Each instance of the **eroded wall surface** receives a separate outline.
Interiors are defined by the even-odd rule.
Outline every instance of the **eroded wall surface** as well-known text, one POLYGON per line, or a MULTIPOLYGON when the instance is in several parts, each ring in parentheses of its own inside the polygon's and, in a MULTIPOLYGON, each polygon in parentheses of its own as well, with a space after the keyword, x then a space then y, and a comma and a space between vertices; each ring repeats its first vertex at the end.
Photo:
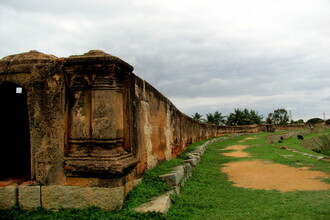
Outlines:
MULTIPOLYGON (((31 159, 31 179, 36 180, 43 184, 61 184, 65 178, 63 171, 63 166, 64 146, 66 133, 65 86, 65 78, 61 70, 61 66, 55 56, 42 54, 36 51, 32 51, 27 54, 9 56, 4 58, 0 62, 0 83, 13 83, 22 86, 27 92, 27 99, 29 119, 31 159)), ((1 146, 6 148, 11 146, 1 146)), ((3 115, 0 117, 7 117, 3 115)))
MULTIPOLYGON (((145 171, 157 165, 160 161, 169 160, 178 156, 192 143, 205 139, 226 134, 241 133, 250 133, 301 128, 305 125, 300 125, 288 127, 277 127, 273 125, 231 126, 218 126, 197 122, 179 111, 169 100, 147 82, 136 76, 133 72, 133 67, 120 59, 102 51, 93 50, 83 55, 77 55, 66 58, 60 58, 35 51, 9 56, 0 60, 0 85, 7 83, 13 83, 23 87, 27 93, 27 99, 29 119, 31 163, 31 187, 39 186, 40 190, 35 197, 42 196, 42 192, 50 197, 40 199, 49 208, 55 208, 61 205, 61 200, 53 201, 52 193, 45 193, 55 189, 63 198, 63 204, 69 207, 71 197, 77 196, 78 200, 72 203, 76 205, 83 201, 85 194, 96 191, 102 197, 103 188, 107 188, 105 201, 111 200, 111 192, 122 203, 124 197, 133 186, 136 180, 142 177, 145 171), (77 192, 75 196, 67 193, 68 189, 72 189, 72 193, 77 192), (51 185, 62 187, 46 188, 51 185), (79 198, 79 192, 84 192, 79 198)), ((9 188, 5 193, 15 193, 11 196, 19 202, 20 194, 27 191, 22 189, 17 191, 17 183, 9 183, 7 186, 16 187, 16 191, 9 188)), ((98 204, 96 198, 94 204, 92 199, 86 206, 98 204)), ((118 208, 121 204, 115 203, 114 207, 106 207, 106 209, 118 208)))

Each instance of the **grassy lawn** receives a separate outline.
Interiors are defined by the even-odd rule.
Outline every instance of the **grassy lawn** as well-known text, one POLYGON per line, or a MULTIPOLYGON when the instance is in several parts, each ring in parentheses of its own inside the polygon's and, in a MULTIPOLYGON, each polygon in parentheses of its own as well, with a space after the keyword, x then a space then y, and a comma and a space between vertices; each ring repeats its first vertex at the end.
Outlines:
MULTIPOLYGON (((242 160, 247 160, 247 158, 234 158, 221 155, 222 149, 228 146, 235 145, 248 145, 253 146, 244 150, 252 155, 248 160, 262 159, 297 167, 310 166, 314 169, 329 172, 330 168, 329 162, 319 160, 278 148, 278 144, 266 144, 265 139, 268 134, 249 135, 257 139, 248 140, 243 143, 238 142, 246 137, 241 137, 213 144, 208 147, 198 167, 194 170, 193 175, 182 189, 181 194, 174 197, 174 202, 167 216, 168 219, 330 219, 330 190, 320 191, 308 191, 280 192, 276 190, 259 190, 233 187, 232 183, 228 181, 227 175, 220 172, 221 167, 230 162, 242 160), (294 156, 286 158, 280 155, 292 154, 294 156)), ((290 139, 287 143, 285 142, 281 144, 289 144, 290 139)))
MULTIPOLYGON (((181 189, 181 194, 173 197, 173 203, 169 213, 165 216, 157 213, 139 214, 133 209, 157 194, 158 195, 172 189, 156 177, 162 174, 167 173, 171 168, 180 164, 184 156, 174 160, 164 162, 155 168, 147 172, 142 182, 134 190, 130 192, 125 201, 123 210, 116 210, 108 213, 97 208, 83 209, 69 209, 56 212, 40 209, 33 211, 24 211, 18 208, 10 211, 0 211, 0 219, 300 219, 330 219, 330 190, 316 191, 307 191, 281 192, 274 190, 259 190, 234 187, 232 182, 228 181, 228 176, 220 171, 225 164, 236 161, 261 159, 296 167, 311 167, 311 169, 330 173, 330 163, 279 148, 283 145, 299 151, 319 155, 300 146, 298 140, 293 139, 286 139, 282 144, 266 144, 266 136, 271 133, 261 133, 230 139, 212 144, 206 150, 199 165, 194 170, 192 176, 181 189), (231 151, 222 149, 232 145, 247 145, 252 146, 244 150, 251 155, 247 158, 235 158, 221 155, 221 153, 231 151), (258 139, 245 140, 243 143, 239 142, 248 137, 254 137, 258 139), (286 158, 282 155, 294 155, 286 158)), ((192 151, 204 141, 189 146, 187 151, 192 151)), ((330 179, 324 180, 330 183, 330 179)))

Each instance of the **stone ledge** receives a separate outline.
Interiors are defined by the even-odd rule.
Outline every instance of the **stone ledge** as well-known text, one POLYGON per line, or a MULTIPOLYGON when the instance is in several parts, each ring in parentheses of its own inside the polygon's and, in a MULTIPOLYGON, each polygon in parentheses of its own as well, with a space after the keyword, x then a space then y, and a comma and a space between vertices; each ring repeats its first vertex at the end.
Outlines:
POLYGON ((166 214, 168 211, 170 207, 171 201, 170 195, 174 194, 175 193, 174 191, 170 191, 160 196, 152 198, 149 202, 145 203, 139 207, 134 209, 136 210, 135 211, 143 213, 150 212, 159 212, 163 214, 166 214))
POLYGON ((199 161, 195 158, 186 160, 183 161, 188 163, 193 167, 195 167, 198 163, 199 161))
POLYGON ((163 179, 167 184, 171 186, 175 186, 179 185, 182 180, 184 176, 184 168, 183 166, 179 166, 172 169, 174 170, 170 173, 162 175, 159 176, 159 178, 163 179))
POLYGON ((39 186, 18 186, 18 202, 21 208, 24 209, 28 210, 35 209, 39 207, 41 207, 41 187, 39 186))
POLYGON ((0 209, 10 209, 14 207, 17 203, 17 187, 15 184, 14 186, 0 187, 0 209))
POLYGON ((43 186, 41 191, 42 195, 42 204, 44 208, 56 210, 60 208, 87 208, 91 206, 96 206, 106 210, 120 209, 122 206, 124 198, 124 187, 107 188, 95 187, 66 186, 43 186))

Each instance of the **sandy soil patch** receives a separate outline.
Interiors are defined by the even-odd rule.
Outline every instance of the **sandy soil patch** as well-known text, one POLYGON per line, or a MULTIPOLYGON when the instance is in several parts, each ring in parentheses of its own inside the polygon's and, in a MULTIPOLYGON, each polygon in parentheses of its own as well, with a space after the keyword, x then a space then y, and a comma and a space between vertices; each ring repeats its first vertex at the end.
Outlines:
POLYGON ((243 150, 251 146, 245 145, 232 145, 234 146, 230 146, 226 148, 223 149, 226 150, 235 150, 235 152, 223 153, 222 154, 226 156, 234 157, 239 158, 249 157, 249 154, 247 152, 243 152, 243 150))
POLYGON ((249 137, 245 138, 242 140, 237 142, 242 143, 243 143, 248 140, 252 140, 257 139, 259 138, 252 137, 249 137))
POLYGON ((221 170, 229 176, 229 180, 234 182, 234 186, 246 188, 269 190, 278 190, 282 192, 294 191, 299 190, 326 190, 330 189, 330 184, 322 182, 319 178, 329 178, 330 176, 329 174, 323 172, 306 170, 306 168, 295 168, 280 164, 273 164, 267 161, 259 160, 255 160, 253 161, 246 161, 234 162, 226 164, 221 170))
POLYGON ((243 150, 251 146, 248 145, 234 145, 224 148, 224 150, 243 150))
POLYGON ((247 152, 239 151, 235 151, 237 152, 221 153, 225 156, 229 156, 231 157, 240 158, 249 157, 249 154, 247 152))

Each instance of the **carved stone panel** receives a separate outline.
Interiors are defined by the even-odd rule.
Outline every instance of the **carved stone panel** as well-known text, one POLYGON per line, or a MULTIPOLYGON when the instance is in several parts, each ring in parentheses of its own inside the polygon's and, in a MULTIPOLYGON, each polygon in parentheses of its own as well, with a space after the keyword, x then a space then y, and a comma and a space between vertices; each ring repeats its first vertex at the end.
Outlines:
POLYGON ((90 138, 91 135, 90 130, 91 127, 90 122, 91 121, 90 116, 91 114, 89 104, 90 106, 90 96, 91 92, 88 88, 88 83, 86 79, 82 77, 78 77, 74 79, 71 94, 71 100, 70 117, 70 138, 73 140, 82 140, 90 138))
POLYGON ((124 121, 127 120, 128 114, 123 110, 127 103, 123 103, 123 100, 128 100, 123 98, 123 83, 124 77, 119 77, 114 73, 100 73, 93 74, 90 67, 86 73, 83 69, 76 70, 71 70, 72 74, 68 75, 69 89, 69 131, 68 146, 66 151, 65 164, 65 168, 67 176, 96 176, 123 175, 130 170, 135 167, 138 161, 135 156, 127 151, 128 146, 123 146, 124 142, 124 133, 129 135, 128 131, 124 132, 124 121))
POLYGON ((117 136, 116 127, 117 129, 116 120, 116 116, 117 118, 115 107, 116 109, 116 95, 114 90, 93 90, 92 93, 92 134, 94 139, 116 141, 117 136))

